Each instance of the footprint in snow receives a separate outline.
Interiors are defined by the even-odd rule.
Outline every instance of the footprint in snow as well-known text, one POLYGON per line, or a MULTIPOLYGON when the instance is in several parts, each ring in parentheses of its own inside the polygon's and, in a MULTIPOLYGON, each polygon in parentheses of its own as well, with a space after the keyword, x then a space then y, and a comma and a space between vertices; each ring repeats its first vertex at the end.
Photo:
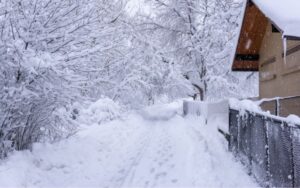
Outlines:
POLYGON ((170 170, 171 169, 175 168, 175 164, 170 164, 172 165, 169 165, 170 170))
POLYGON ((117 172, 120 174, 124 174, 125 173, 125 169, 122 169, 117 172))
POLYGON ((166 172, 162 172, 160 173, 159 173, 155 175, 155 179, 158 180, 159 179, 167 176, 167 173, 166 172))
POLYGON ((171 182, 175 184, 176 183, 179 181, 176 179, 172 179, 171 182))
POLYGON ((151 168, 150 171, 150 173, 154 173, 155 172, 155 168, 151 168))
POLYGON ((147 180, 144 184, 145 187, 148 187, 150 182, 148 181, 147 180))

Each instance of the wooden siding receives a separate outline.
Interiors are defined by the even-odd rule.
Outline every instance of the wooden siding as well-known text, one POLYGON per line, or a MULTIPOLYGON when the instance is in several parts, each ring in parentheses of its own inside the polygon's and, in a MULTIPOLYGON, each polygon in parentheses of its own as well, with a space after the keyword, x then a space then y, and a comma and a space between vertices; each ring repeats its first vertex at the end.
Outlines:
MULTIPOLYGON (((236 54, 250 54, 254 55, 259 54, 263 38, 264 38, 265 33, 268 21, 268 20, 260 10, 254 5, 249 4, 246 8, 244 19, 236 51, 236 54)), ((236 59, 233 64, 232 68, 233 72, 234 70, 238 70, 240 71, 244 69, 244 71, 250 70, 251 71, 258 71, 258 61, 247 61, 247 60, 242 63, 237 59, 236 59)))

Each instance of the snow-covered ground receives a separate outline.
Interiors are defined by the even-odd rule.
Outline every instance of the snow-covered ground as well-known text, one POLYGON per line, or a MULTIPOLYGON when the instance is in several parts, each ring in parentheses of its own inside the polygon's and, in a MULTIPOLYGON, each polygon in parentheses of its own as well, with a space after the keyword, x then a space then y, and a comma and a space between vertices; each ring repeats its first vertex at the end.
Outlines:
POLYGON ((83 125, 78 133, 67 139, 55 144, 36 144, 32 152, 27 151, 16 152, 0 164, 0 187, 44 187, 48 188, 87 187, 254 187, 258 186, 251 177, 247 175, 246 171, 241 164, 235 161, 231 154, 227 150, 227 144, 223 137, 217 132, 216 127, 225 122, 216 119, 206 126, 202 117, 191 117, 183 118, 180 112, 181 106, 178 102, 173 104, 150 107, 140 112, 134 112, 121 119, 98 125, 83 125))

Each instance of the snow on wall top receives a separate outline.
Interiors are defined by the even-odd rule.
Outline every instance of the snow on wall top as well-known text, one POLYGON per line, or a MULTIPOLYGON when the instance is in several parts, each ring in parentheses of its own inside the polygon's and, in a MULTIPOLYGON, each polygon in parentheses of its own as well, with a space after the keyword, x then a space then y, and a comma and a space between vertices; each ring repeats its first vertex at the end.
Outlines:
POLYGON ((266 16, 271 20, 283 31, 283 35, 285 36, 289 36, 300 37, 300 1, 298 0, 252 0, 266 16))

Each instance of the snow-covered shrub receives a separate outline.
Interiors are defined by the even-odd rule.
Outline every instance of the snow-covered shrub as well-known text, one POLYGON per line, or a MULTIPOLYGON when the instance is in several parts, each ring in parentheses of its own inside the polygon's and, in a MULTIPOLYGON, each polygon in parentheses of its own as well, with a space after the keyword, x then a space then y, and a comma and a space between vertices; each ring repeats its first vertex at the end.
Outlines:
POLYGON ((87 125, 93 124, 95 123, 99 124, 107 122, 115 119, 120 118, 123 111, 123 107, 122 107, 117 103, 110 99, 106 97, 102 97, 102 98, 92 103, 85 109, 80 110, 79 115, 79 121, 87 125))
POLYGON ((74 60, 74 56, 80 56, 82 51, 93 40, 89 28, 95 16, 92 0, 83 2, 75 0, 66 1, 56 0, 51 1, 9 0, 0 1, 0 107, 0 158, 5 156, 8 151, 15 149, 19 150, 31 148, 32 143, 47 140, 54 141, 70 134, 75 128, 70 110, 73 101, 81 99, 82 83, 80 81, 86 79, 83 75, 76 73, 76 67, 82 62, 74 60))
POLYGON ((67 80, 64 80, 60 72, 53 67, 47 65, 55 63, 55 62, 48 53, 38 53, 28 49, 25 53, 16 40, 16 42, 10 46, 7 42, 5 46, 0 46, 0 60, 1 64, 0 71, 0 121, 0 157, 5 156, 7 151, 13 148, 19 150, 26 149, 30 149, 32 143, 42 139, 55 140, 69 134, 73 128, 71 123, 64 122, 72 119, 68 115, 68 111, 64 114, 56 113, 59 107, 67 106, 70 102, 70 98, 75 97, 68 92, 66 92, 67 80), (63 129, 69 131, 62 131, 63 129))

